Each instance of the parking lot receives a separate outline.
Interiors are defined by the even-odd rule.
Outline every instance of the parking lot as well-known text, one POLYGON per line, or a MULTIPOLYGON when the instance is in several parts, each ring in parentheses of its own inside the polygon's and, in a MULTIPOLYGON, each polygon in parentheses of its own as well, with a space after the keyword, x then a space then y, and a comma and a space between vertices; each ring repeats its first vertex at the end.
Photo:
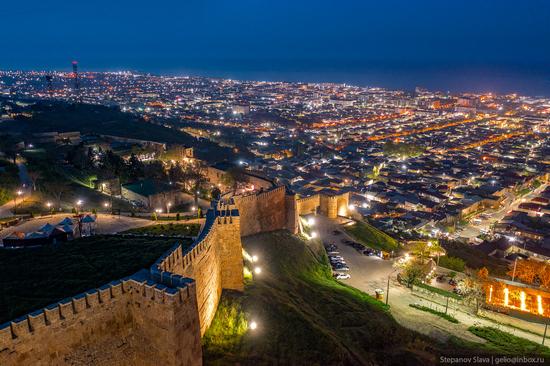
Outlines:
POLYGON ((393 270, 393 260, 384 260, 377 256, 369 256, 356 249, 351 245, 344 244, 344 240, 353 241, 353 239, 343 232, 336 221, 327 218, 323 216, 315 216, 316 224, 315 229, 324 243, 334 243, 337 247, 337 255, 343 258, 349 270, 345 271, 334 269, 337 272, 350 274, 350 279, 342 279, 342 281, 360 289, 370 294, 374 294, 374 290, 379 288, 385 290, 387 282, 387 277, 393 270))

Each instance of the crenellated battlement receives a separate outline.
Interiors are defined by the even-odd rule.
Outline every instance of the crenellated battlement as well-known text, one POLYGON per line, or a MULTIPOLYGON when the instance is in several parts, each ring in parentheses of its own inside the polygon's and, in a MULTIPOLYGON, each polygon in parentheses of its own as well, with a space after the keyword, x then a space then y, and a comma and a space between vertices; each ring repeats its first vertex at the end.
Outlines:
POLYGON ((88 348, 100 350, 93 353, 100 364, 133 364, 137 359, 144 365, 154 364, 175 365, 202 365, 201 338, 213 319, 223 288, 243 290, 243 267, 240 228, 241 216, 233 198, 213 205, 206 215, 205 225, 194 242, 189 247, 177 243, 159 257, 152 266, 133 275, 62 300, 0 326, 0 365, 66 364, 74 357, 78 358, 82 352, 89 357, 88 348), (112 345, 123 340, 126 348, 130 346, 132 358, 109 357, 101 360, 105 347, 110 348, 112 353, 123 352, 112 345))
POLYGON ((142 303, 153 302, 171 307, 183 304, 190 301, 194 293, 194 280, 173 274, 166 277, 161 284, 148 276, 146 271, 141 271, 133 275, 110 283, 49 305, 44 308, 0 325, 0 349, 5 347, 11 349, 14 345, 27 341, 31 341, 40 333, 53 331, 77 325, 89 318, 91 314, 105 311, 117 305, 125 306, 134 302, 134 295, 139 296, 142 303), (168 282, 170 286, 163 284, 168 282))

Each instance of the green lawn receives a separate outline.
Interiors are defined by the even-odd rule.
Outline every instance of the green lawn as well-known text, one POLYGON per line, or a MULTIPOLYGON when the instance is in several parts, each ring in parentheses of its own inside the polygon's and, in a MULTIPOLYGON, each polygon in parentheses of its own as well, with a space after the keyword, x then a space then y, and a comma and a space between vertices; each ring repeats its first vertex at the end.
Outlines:
POLYGON ((546 357, 550 357, 550 349, 547 347, 537 343, 515 336, 492 327, 477 327, 473 326, 468 328, 469 331, 478 336, 486 340, 487 342, 483 344, 468 342, 455 339, 454 342, 463 346, 476 347, 483 351, 491 353, 502 354, 511 356, 534 355, 546 357))
POLYGON ((460 323, 457 319, 450 315, 443 312, 439 311, 433 309, 422 305, 414 304, 409 304, 410 307, 417 309, 421 311, 428 312, 430 313, 438 316, 453 323, 460 323))
POLYGON ((369 247, 389 252, 398 249, 398 241, 385 233, 369 224, 365 222, 359 221, 352 225, 344 227, 345 231, 353 237, 359 242, 369 247))
POLYGON ((450 297, 459 300, 463 299, 462 298, 461 296, 453 292, 447 291, 427 284, 419 282, 418 282, 414 284, 414 286, 422 288, 446 297, 450 297))
POLYGON ((433 347, 425 338, 398 325, 384 304, 360 291, 340 283, 332 278, 326 255, 319 242, 313 241, 305 242, 283 231, 244 238, 244 246, 248 253, 259 256, 259 261, 255 264, 262 267, 262 273, 246 286, 245 294, 224 293, 213 323, 203 338, 204 364, 209 365, 319 365, 400 364, 405 359, 412 365, 434 364, 436 358, 428 353, 433 347), (246 331, 246 323, 253 320, 257 322, 259 328, 246 331))
POLYGON ((175 244, 174 240, 97 236, 72 241, 65 244, 35 248, 11 250, 0 250, 0 267, 2 271, 0 278, 0 324, 60 300, 103 285, 109 282, 132 274, 144 268, 148 268, 163 253, 175 244))
POLYGON ((183 223, 179 224, 170 223, 166 224, 163 224, 147 226, 128 230, 123 233, 142 234, 154 235, 177 236, 197 236, 199 232, 200 228, 200 224, 187 224, 183 223))

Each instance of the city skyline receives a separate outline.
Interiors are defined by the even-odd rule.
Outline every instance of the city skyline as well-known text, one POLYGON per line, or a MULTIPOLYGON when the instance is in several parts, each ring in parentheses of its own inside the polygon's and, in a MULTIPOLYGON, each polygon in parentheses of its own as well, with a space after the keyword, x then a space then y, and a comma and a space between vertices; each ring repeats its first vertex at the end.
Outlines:
POLYGON ((545 25, 550 13, 550 5, 542 0, 524 3, 514 1, 486 2, 479 4, 473 1, 457 4, 432 1, 421 2, 395 1, 384 4, 368 2, 348 1, 337 7, 329 2, 269 2, 260 4, 252 1, 195 3, 167 3, 157 7, 147 7, 143 4, 122 2, 114 4, 98 3, 92 8, 83 3, 74 4, 58 1, 45 6, 30 2, 23 4, 6 4, 1 11, 5 18, 6 40, 18 40, 5 43, 0 69, 65 69, 72 59, 80 61, 83 70, 116 70, 125 69, 163 74, 184 74, 254 80, 347 82, 362 85, 411 89, 418 86, 441 90, 488 92, 520 92, 531 95, 550 95, 550 50, 543 45, 550 43, 550 31, 545 25))

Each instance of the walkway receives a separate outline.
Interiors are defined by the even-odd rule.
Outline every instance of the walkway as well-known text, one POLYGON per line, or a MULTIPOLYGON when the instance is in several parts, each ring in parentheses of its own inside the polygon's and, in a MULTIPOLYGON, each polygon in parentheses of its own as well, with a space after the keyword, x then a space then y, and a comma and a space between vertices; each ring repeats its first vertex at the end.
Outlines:
MULTIPOLYGON (((341 243, 342 239, 353 240, 343 230, 338 222, 322 216, 316 216, 316 229, 323 242, 335 243, 341 255, 349 266, 351 279, 341 281, 374 296, 375 289, 381 289, 386 292, 388 276, 391 278, 389 296, 389 303, 392 315, 403 326, 443 341, 454 335, 464 339, 479 342, 484 342, 466 329, 473 325, 490 326, 538 343, 542 342, 542 336, 519 330, 513 327, 496 324, 496 323, 473 315, 463 307, 450 309, 449 313, 460 321, 459 325, 455 324, 435 315, 412 308, 410 304, 419 303, 429 307, 437 307, 444 311, 445 304, 442 298, 439 303, 434 302, 434 297, 414 292, 398 283, 396 279, 396 272, 393 267, 393 261, 363 255, 352 247, 341 243), (342 234, 334 234, 334 230, 338 230, 342 234)), ((501 323, 507 323, 542 334, 545 326, 502 315, 491 313, 491 317, 497 317, 501 323)))

